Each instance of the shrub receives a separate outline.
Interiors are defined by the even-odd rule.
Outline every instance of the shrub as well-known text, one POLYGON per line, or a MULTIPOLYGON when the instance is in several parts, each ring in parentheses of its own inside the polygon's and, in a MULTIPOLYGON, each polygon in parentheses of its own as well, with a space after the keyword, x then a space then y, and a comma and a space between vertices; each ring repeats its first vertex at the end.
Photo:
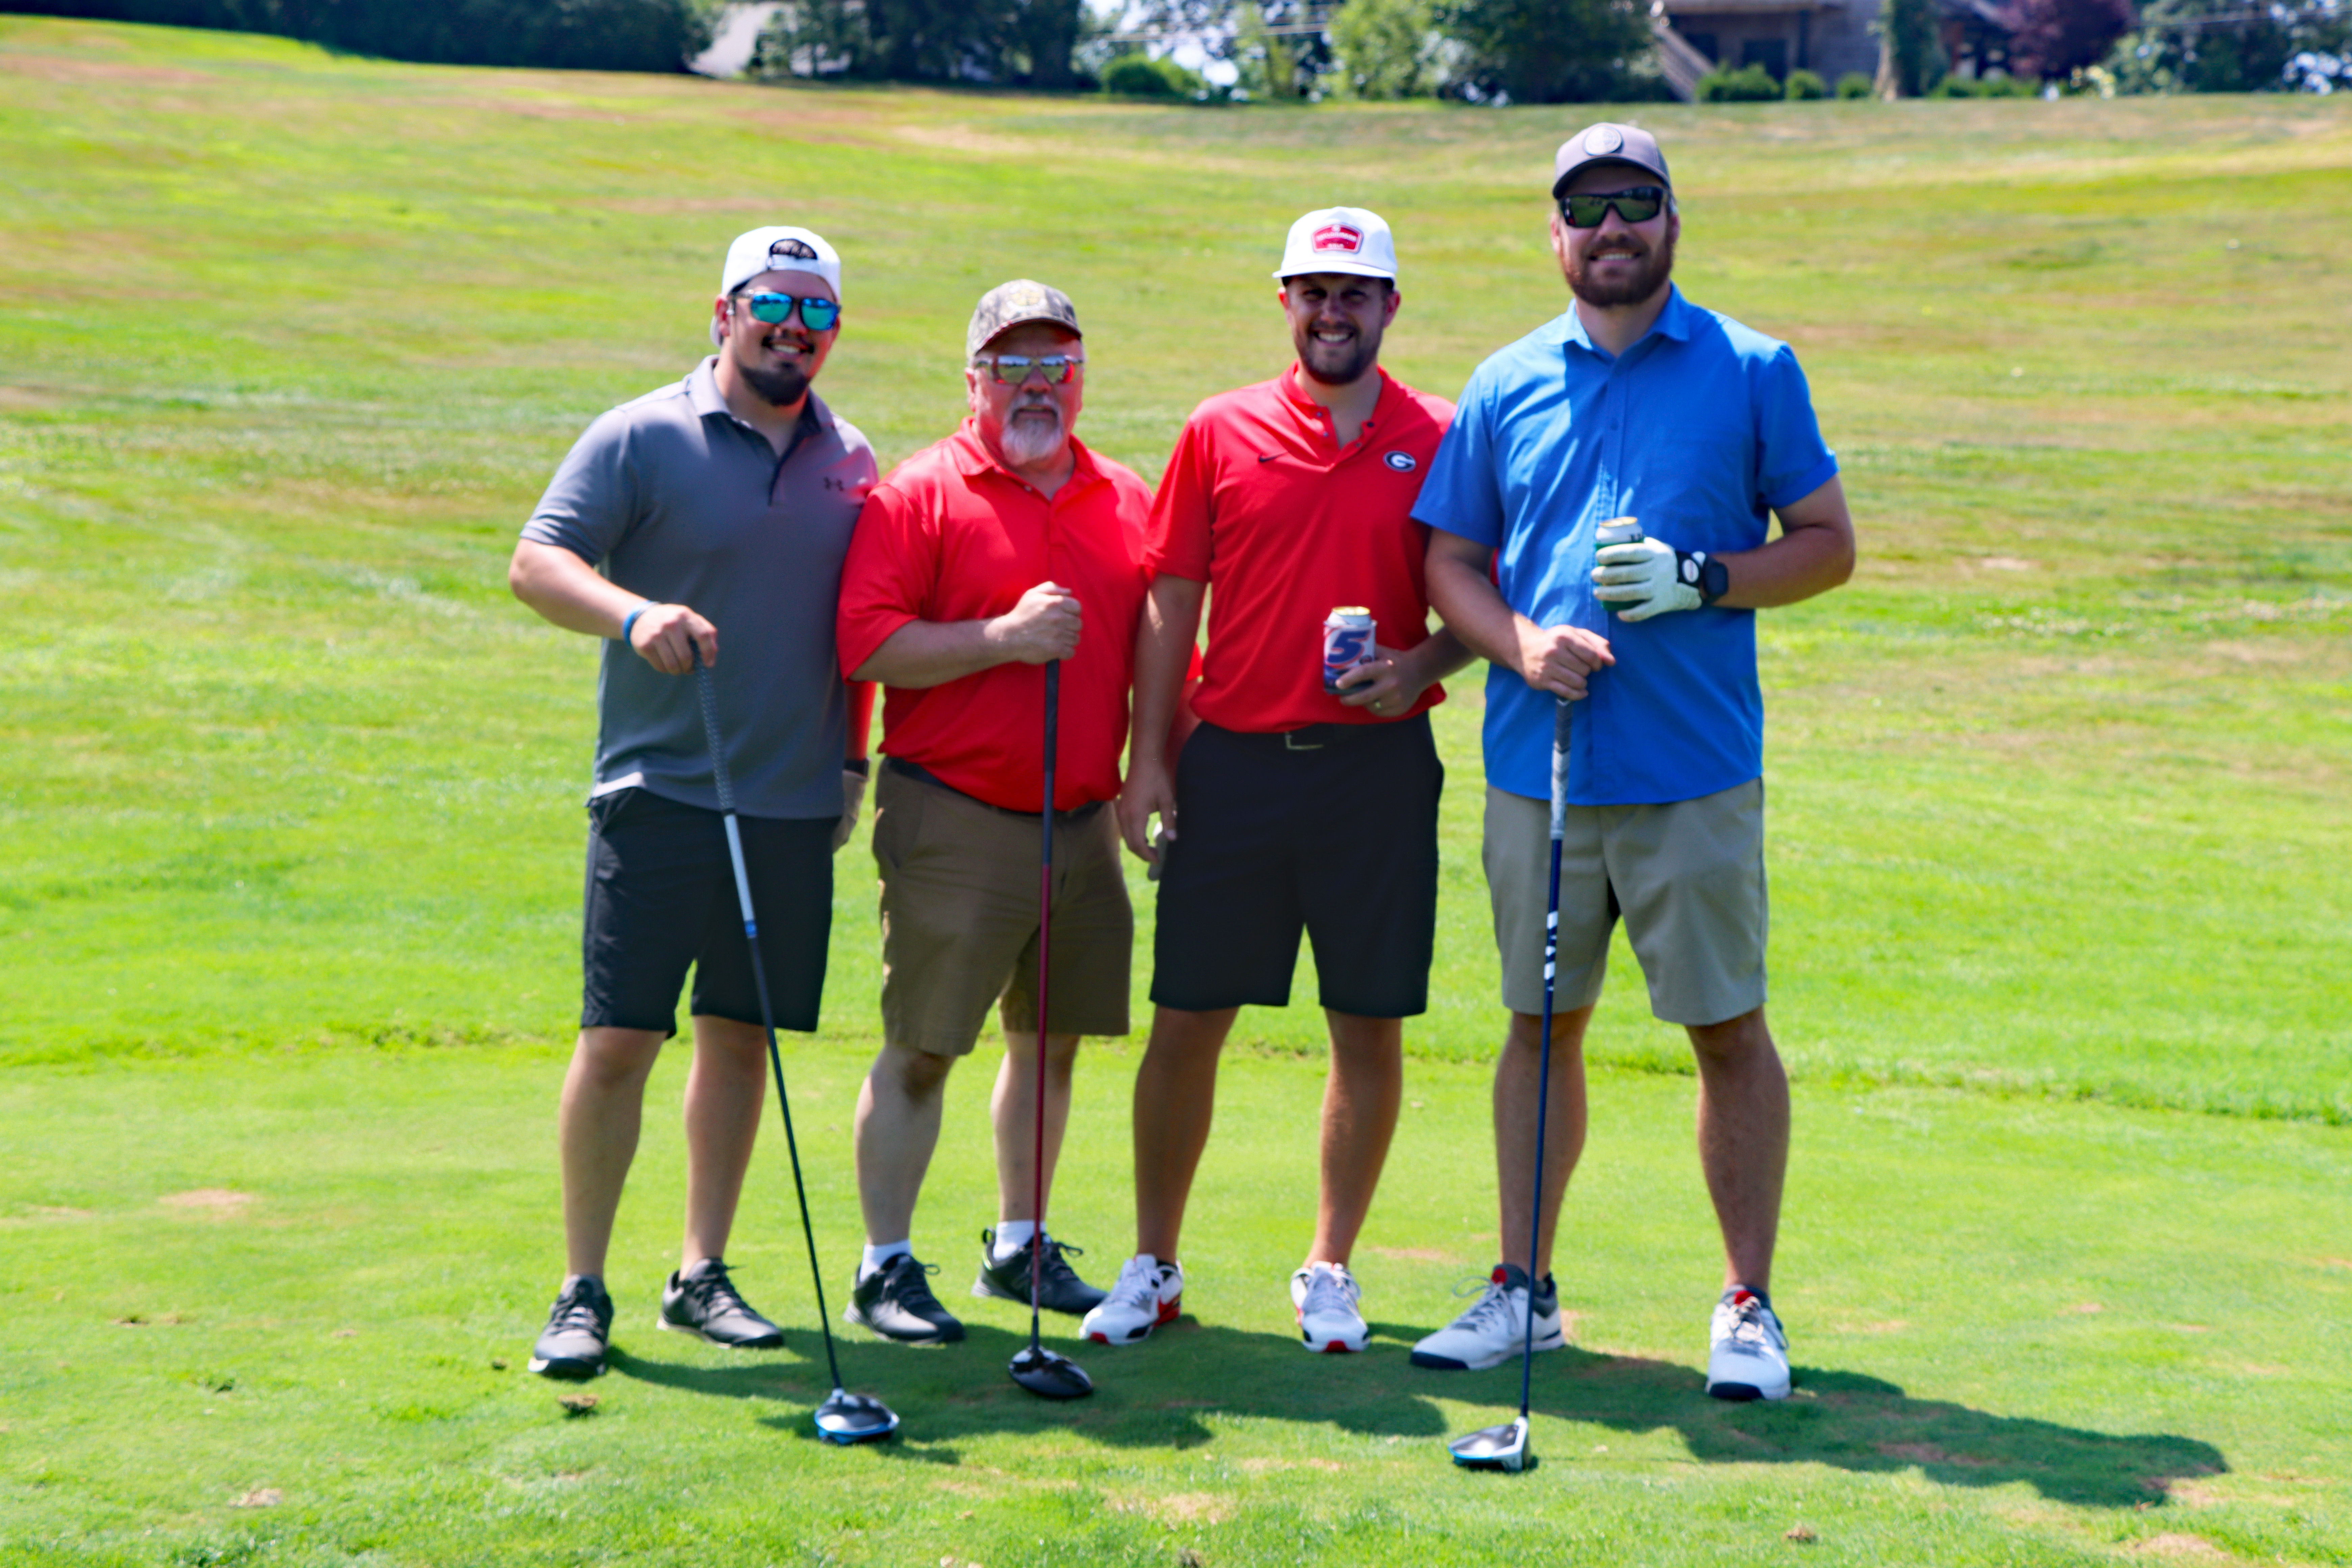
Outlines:
POLYGON ((1202 90, 1202 79, 1169 59, 1155 59, 1139 53, 1126 55, 1111 61, 1101 73, 1103 90, 1113 95, 1143 98, 1191 99, 1202 90))
POLYGON ((1791 71, 1785 84, 1785 97, 1790 100, 1817 100, 1828 98, 1828 86, 1820 75, 1809 69, 1799 68, 1791 71))
POLYGON ((1874 85, 1872 78, 1864 72, 1850 71, 1840 76, 1835 88, 1835 96, 1841 100, 1866 100, 1874 96, 1874 85))
POLYGON ((1752 65, 1735 70, 1718 68, 1699 79, 1696 89, 1697 100, 1708 102, 1770 101, 1783 97, 1783 89, 1762 65, 1752 65))

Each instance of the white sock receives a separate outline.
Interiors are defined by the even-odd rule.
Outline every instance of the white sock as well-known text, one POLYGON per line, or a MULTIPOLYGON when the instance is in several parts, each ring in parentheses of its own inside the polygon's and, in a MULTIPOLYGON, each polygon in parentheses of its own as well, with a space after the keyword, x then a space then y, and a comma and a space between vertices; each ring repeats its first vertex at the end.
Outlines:
POLYGON ((884 1244, 869 1244, 864 1247, 857 1279, 861 1281, 869 1277, 894 1258, 903 1255, 912 1255, 910 1239, 884 1244))
POLYGON ((1034 1221, 999 1220, 991 1249, 991 1261, 1000 1264, 1007 1261, 1027 1245, 1038 1230, 1034 1221))

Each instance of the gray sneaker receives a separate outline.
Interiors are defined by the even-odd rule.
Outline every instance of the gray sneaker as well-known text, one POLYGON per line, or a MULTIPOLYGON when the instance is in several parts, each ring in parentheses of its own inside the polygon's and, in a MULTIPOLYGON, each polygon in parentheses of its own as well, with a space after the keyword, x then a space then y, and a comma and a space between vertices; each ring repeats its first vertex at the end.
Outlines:
MULTIPOLYGON (((1067 1262, 1065 1254, 1083 1255, 1084 1249, 1046 1236, 1045 1257, 1036 1260, 1038 1305, 1044 1310, 1082 1317, 1104 1300, 1108 1292, 1086 1283, 1067 1262)), ((982 1263, 971 1292, 974 1298, 1008 1300, 1024 1306, 1029 1303, 1035 1237, 1003 1263, 994 1260, 994 1231, 984 1229, 982 1263)))
POLYGON ((782 1349, 783 1340, 781 1329, 748 1305, 732 1285, 722 1258, 703 1259, 684 1274, 673 1273, 665 1287, 657 1328, 687 1333, 715 1344, 743 1349, 782 1349))
POLYGON ((614 1307, 599 1279, 572 1275, 565 1279, 544 1329, 534 1344, 529 1371, 557 1379, 585 1380, 604 1373, 614 1307))
POLYGON ((941 1305, 929 1287, 928 1277, 937 1266, 925 1266, 908 1254, 899 1254, 855 1284, 849 1303, 844 1308, 843 1318, 890 1339, 911 1343, 943 1343, 961 1341, 965 1336, 965 1327, 941 1305))

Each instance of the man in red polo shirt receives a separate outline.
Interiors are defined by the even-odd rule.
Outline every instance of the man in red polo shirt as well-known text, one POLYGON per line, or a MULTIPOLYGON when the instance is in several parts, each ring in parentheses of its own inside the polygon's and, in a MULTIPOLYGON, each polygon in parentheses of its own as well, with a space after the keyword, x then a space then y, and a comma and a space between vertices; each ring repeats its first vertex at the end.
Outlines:
POLYGON ((1130 848, 1160 866, 1151 1037, 1134 1090, 1139 1252, 1084 1325, 1091 1340, 1131 1343, 1178 1314, 1182 1286, 1176 1245, 1190 1187, 1210 1130, 1218 1055, 1242 1005, 1286 1005, 1301 930, 1311 939, 1332 1053, 1322 1118, 1320 1199, 1314 1237, 1290 1289, 1303 1342, 1315 1351, 1360 1351, 1368 1333, 1348 1262, 1377 1184, 1402 1100, 1402 1019, 1425 1011, 1437 890, 1437 809, 1443 777, 1425 713, 1444 695, 1435 681, 1468 659, 1450 633, 1429 634, 1423 572, 1427 530, 1409 516, 1454 405, 1396 383, 1377 367, 1379 344, 1399 305, 1393 238, 1378 216, 1344 206, 1308 214, 1293 225, 1277 277, 1298 363, 1276 379, 1209 398, 1181 434, 1153 510, 1146 564, 1156 574, 1137 645, 1135 723, 1119 824, 1130 848), (1323 682, 1322 623, 1334 608, 1361 606, 1375 620, 1375 658, 1330 691, 1323 682), (1210 623, 1192 732, 1171 778, 1165 744, 1206 598, 1210 623), (1147 834, 1155 814, 1163 828, 1156 851, 1147 834))
POLYGON ((1006 1045, 992 1102, 1001 1203, 971 1293, 1028 1300, 1034 1248, 1040 1247, 1041 1305, 1076 1315, 1100 1300, 1038 1226, 1032 1205, 1038 1021, 1035 1013, 1045 663, 1061 660, 1045 1177, 1049 1185, 1067 1113, 1071 1067, 1080 1036, 1127 1034, 1133 919, 1118 860, 1115 814, 1137 624, 1148 583, 1140 563, 1151 491, 1131 470, 1092 453, 1072 434, 1084 393, 1082 339, 1073 304, 1057 289, 1019 279, 983 295, 967 331, 969 419, 955 434, 901 463, 866 500, 844 568, 837 624, 841 667, 886 687, 883 752, 872 846, 880 868, 885 1044, 862 1088, 856 1121, 856 1164, 867 1242, 845 1317, 887 1337, 918 1343, 961 1340, 963 1326, 938 1302, 910 1247, 912 1213, 940 1131, 943 1086, 957 1058, 972 1050, 992 1003, 997 1005, 1006 1045))

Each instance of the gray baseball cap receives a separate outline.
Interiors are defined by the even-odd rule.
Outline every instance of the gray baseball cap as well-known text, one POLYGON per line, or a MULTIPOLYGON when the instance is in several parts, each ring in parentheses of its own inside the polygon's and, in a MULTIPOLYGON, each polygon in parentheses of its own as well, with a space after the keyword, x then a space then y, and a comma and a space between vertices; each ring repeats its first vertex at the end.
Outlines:
POLYGON ((1571 180, 1587 166, 1620 163, 1649 173, 1671 188, 1672 181, 1664 154, 1654 135, 1635 126, 1602 121, 1584 129, 1562 143, 1556 153, 1552 195, 1559 198, 1571 180))
POLYGON ((990 341, 1011 327, 1038 321, 1055 323, 1083 340, 1075 308, 1068 297, 1057 289, 1029 279, 1015 279, 997 286, 983 295, 974 309, 967 331, 967 358, 976 357, 990 341))

